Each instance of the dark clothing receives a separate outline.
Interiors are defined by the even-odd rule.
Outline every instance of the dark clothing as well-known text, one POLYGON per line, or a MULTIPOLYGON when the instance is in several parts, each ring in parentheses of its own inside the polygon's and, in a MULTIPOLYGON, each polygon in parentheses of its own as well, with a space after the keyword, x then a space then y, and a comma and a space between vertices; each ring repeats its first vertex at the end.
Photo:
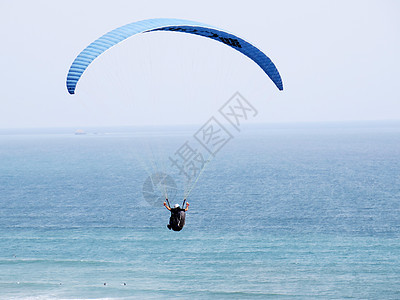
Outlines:
POLYGON ((171 215, 169 224, 168 228, 174 230, 174 231, 178 231, 182 230, 182 229, 185 224, 185 209, 178 207, 180 208, 171 208, 171 215))

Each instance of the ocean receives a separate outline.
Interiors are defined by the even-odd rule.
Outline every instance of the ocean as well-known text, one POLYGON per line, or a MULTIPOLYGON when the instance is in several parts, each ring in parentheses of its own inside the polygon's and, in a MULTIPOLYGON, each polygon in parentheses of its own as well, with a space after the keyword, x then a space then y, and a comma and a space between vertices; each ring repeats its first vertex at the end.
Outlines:
MULTIPOLYGON (((235 135, 207 166, 187 199, 190 205, 183 231, 174 232, 167 229, 169 214, 160 201, 150 205, 143 197, 142 189, 148 175, 141 159, 149 154, 142 145, 146 135, 142 129, 128 130, 86 130, 87 134, 75 135, 74 130, 0 131, 0 299, 299 299, 400 299, 400 122, 349 123, 254 125, 235 135)), ((150 136, 158 143, 158 157, 173 155, 182 142, 191 138, 191 131, 159 133, 155 129, 150 136)), ((162 162, 163 171, 174 177, 173 165, 162 162)), ((182 194, 178 191, 171 204, 182 201, 182 194)))

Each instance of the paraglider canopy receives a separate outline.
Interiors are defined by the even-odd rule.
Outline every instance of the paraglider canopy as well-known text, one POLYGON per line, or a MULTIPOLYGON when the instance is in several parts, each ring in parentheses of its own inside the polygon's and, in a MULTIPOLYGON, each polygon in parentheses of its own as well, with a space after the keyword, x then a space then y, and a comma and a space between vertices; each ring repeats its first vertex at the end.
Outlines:
POLYGON ((283 90, 283 85, 281 77, 277 69, 271 60, 261 51, 252 44, 235 35, 208 25, 193 21, 176 19, 159 18, 144 20, 128 24, 115 29, 105 34, 93 42, 78 55, 72 64, 68 72, 66 85, 69 93, 74 94, 79 80, 89 65, 100 55, 113 46, 136 34, 158 31, 167 31, 187 33, 206 37, 222 43, 240 52, 258 64, 274 83, 279 90, 283 90))

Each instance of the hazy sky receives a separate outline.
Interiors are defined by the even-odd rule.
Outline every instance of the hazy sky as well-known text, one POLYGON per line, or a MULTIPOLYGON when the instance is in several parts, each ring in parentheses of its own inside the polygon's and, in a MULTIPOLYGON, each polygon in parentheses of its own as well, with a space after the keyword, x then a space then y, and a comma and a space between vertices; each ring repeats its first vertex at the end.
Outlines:
POLYGON ((363 120, 400 120, 400 94, 399 90, 400 68, 400 1, 196 1, 14 1, 0 0, 0 68, 1 99, 0 128, 127 125, 152 124, 203 123, 236 91, 240 92, 259 110, 256 122, 297 122, 363 120), (104 33, 127 23, 155 17, 169 17, 195 20, 225 29, 238 35, 253 43, 270 57, 280 71, 284 84, 284 91, 280 92, 256 64, 232 49, 214 41, 192 35, 173 33, 150 33, 135 37, 99 57, 81 78, 75 97, 68 94, 65 85, 66 74, 74 58, 85 46, 104 33))

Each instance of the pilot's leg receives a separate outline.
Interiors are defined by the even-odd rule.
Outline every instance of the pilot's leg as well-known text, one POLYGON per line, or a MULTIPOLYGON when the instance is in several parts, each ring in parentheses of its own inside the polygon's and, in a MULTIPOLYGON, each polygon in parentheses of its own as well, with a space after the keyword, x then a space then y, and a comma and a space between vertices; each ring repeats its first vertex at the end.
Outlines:
POLYGON ((169 221, 169 225, 168 223, 167 227, 170 231, 171 229, 171 224, 170 226, 172 218, 173 217, 170 217, 169 221))

